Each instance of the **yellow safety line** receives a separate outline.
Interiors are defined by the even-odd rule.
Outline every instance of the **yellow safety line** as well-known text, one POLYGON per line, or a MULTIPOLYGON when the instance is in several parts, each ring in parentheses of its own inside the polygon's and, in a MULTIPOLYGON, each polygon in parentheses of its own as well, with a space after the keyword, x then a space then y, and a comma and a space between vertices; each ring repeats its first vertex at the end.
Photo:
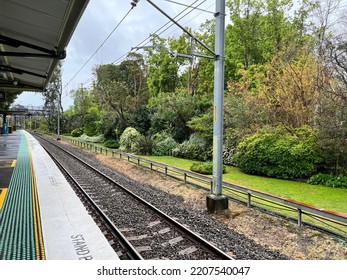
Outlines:
POLYGON ((11 167, 13 167, 13 169, 16 165, 17 160, 13 160, 12 165, 11 163, 11 167))
POLYGON ((5 189, 0 189, 0 211, 1 211, 3 204, 4 203, 7 191, 7 189, 3 188, 5 189))
POLYGON ((33 208, 35 236, 35 240, 36 256, 37 260, 44 260, 45 258, 45 253, 44 246, 42 229, 40 213, 38 197, 36 185, 36 179, 33 164, 31 150, 27 137, 25 135, 28 146, 30 161, 30 165, 32 181, 32 190, 33 208))
MULTIPOLYGON (((36 180, 35 176, 32 177, 33 189, 33 206, 35 211, 34 212, 35 216, 34 223, 36 229, 35 234, 35 244, 37 252, 40 251, 40 256, 38 253, 37 255, 37 259, 45 260, 45 252, 44 248, 43 237, 41 221, 39 205, 37 190, 36 185, 36 180)), ((33 168, 32 167, 32 172, 34 172, 33 168)))

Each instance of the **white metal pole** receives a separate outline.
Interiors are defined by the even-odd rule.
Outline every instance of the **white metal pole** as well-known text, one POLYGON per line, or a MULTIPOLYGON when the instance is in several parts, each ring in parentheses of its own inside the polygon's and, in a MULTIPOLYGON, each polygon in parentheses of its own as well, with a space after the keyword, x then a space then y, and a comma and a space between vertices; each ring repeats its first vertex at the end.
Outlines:
POLYGON ((213 182, 212 193, 216 195, 222 195, 222 174, 223 168, 222 164, 223 160, 223 114, 224 92, 224 64, 225 56, 224 58, 225 49, 224 45, 225 41, 225 0, 217 0, 216 3, 215 49, 216 57, 214 69, 214 114, 213 137, 213 182))
POLYGON ((215 27, 215 53, 216 55, 214 67, 214 96, 213 129, 213 170, 211 194, 207 198, 207 207, 209 211, 216 212, 228 208, 228 199, 222 195, 222 185, 223 163, 223 127, 224 81, 225 42, 225 0, 216 0, 216 11, 215 16, 216 20, 215 27))

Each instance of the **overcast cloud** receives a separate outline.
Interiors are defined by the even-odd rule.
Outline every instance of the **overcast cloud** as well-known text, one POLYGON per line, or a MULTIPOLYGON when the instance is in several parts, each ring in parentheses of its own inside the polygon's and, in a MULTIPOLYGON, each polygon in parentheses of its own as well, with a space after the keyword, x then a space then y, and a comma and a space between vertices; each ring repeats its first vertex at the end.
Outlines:
MULTIPOLYGON (((141 0, 119 27, 105 43, 82 70, 76 75, 79 70, 95 52, 106 38, 126 14, 130 8, 131 0, 90 0, 90 1, 71 39, 67 49, 67 57, 64 61, 63 68, 63 97, 62 102, 65 110, 73 103, 68 94, 71 90, 79 88, 83 82, 85 87, 91 86, 92 69, 97 65, 105 63, 112 63, 127 53, 133 47, 137 45, 158 29, 168 22, 168 19, 145 0, 141 0)), ((207 18, 212 19, 212 14, 195 10, 179 22, 196 30, 207 18)), ((22 93, 15 103, 26 105, 30 104, 36 106, 42 105, 43 101, 40 94, 26 93, 22 93)), ((163 0, 151 0, 173 17, 185 9, 185 7, 163 0)), ((199 0, 196 5, 204 2, 199 8, 211 11, 215 11, 215 0, 199 0)), ((176 36, 182 33, 177 26, 174 26, 160 36, 164 37, 176 36)), ((195 0, 176 0, 174 1, 189 5, 195 2, 195 0)))

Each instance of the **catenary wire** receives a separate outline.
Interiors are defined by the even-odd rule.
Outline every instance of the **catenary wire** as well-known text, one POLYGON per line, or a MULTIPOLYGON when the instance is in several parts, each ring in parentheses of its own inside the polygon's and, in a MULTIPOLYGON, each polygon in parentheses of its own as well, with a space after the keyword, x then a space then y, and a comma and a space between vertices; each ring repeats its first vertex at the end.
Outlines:
POLYGON ((131 7, 129 10, 121 20, 115 27, 102 43, 100 45, 88 59, 81 67, 76 73, 68 82, 69 83, 65 84, 64 88, 66 88, 66 87, 82 70, 96 54, 102 47, 111 36, 117 29, 120 25, 126 18, 130 13, 134 7, 131 7))
MULTIPOLYGON (((186 4, 175 1, 169 0, 162 0, 164 1, 176 4, 177 5, 185 6, 186 7, 191 7, 186 4)), ((213 14, 215 13, 206 9, 201 9, 197 7, 196 6, 196 10, 197 10, 213 14)))
MULTIPOLYGON (((198 2, 198 0, 194 2, 188 7, 182 11, 177 15, 173 18, 178 21, 179 21, 190 14, 192 12, 195 10, 204 3, 207 1, 205 0, 203 1, 195 7, 192 6, 198 2), (189 9, 190 7, 192 10, 187 12, 185 15, 181 15, 189 9), (177 17, 182 16, 179 18, 177 17)), ((168 22, 158 29, 153 33, 151 33, 159 36, 173 26, 174 26, 174 22, 173 24, 170 20, 168 22), (161 31, 162 28, 166 28, 165 29, 161 31), (167 27, 165 26, 170 25, 167 27), (157 32, 159 32, 160 30, 160 33, 157 32)), ((111 63, 113 64, 117 63, 122 60, 130 53, 128 52, 126 53, 111 63)), ((151 37, 151 35, 149 36, 138 44, 137 44, 135 48, 139 47, 144 44, 148 42, 148 41, 151 37)), ((201 14, 200 12, 199 16, 201 14)))
MULTIPOLYGON (((181 20, 187 16, 192 12, 195 10, 204 3, 207 1, 205 0, 204 0, 199 4, 197 6, 193 7, 193 5, 197 3, 200 0, 196 0, 189 6, 173 18, 178 18, 178 21, 181 20), (182 13, 185 13, 188 9, 193 9, 184 14, 182 13)), ((167 23, 162 26, 153 33, 154 34, 160 35, 166 31, 174 25, 171 21, 168 21, 167 23), (158 33, 162 28, 166 28, 159 33, 158 33), (170 25, 167 27, 165 26, 170 25), (171 25, 168 24, 172 23, 171 24, 171 25)), ((123 60, 123 59, 130 53, 128 52, 123 55, 115 60, 110 64, 114 64, 123 60)), ((151 37, 152 36, 148 36, 147 38, 138 43, 136 47, 137 47, 143 44, 148 41, 151 37)), ((86 80, 81 84, 87 84, 93 80, 93 75, 86 80)), ((192 20, 196 17, 202 14, 202 12, 201 12, 192 18, 188 21, 186 23, 192 20)), ((208 7, 209 9, 210 7, 215 4, 213 4, 208 7)), ((70 79, 69 84, 71 81, 70 79)))

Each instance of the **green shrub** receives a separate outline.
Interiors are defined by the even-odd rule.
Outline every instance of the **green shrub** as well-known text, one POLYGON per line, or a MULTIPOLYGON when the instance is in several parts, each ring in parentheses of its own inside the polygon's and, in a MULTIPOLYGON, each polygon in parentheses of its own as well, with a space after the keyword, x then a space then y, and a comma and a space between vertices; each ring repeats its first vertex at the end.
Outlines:
POLYGON ((114 149, 118 149, 119 147, 120 146, 118 141, 114 140, 108 140, 103 143, 105 147, 114 149))
POLYGON ((316 141, 315 132, 307 126, 296 130, 294 136, 282 128, 278 128, 274 131, 261 131, 247 138, 240 142, 237 148, 237 152, 234 158, 235 164, 241 168, 245 173, 261 175, 272 177, 288 179, 299 178, 306 178, 312 174, 315 170, 316 165, 320 160, 320 153, 316 141))
POLYGON ((86 142, 96 143, 100 143, 104 142, 104 135, 101 134, 96 136, 89 136, 86 134, 84 134, 79 137, 79 140, 86 142))
POLYGON ((172 151, 172 155, 176 157, 191 159, 199 160, 204 161, 211 160, 212 156, 212 150, 205 139, 198 134, 192 134, 189 139, 185 141, 177 147, 172 151))
POLYGON ((319 173, 310 177, 307 183, 314 185, 322 185, 327 187, 338 188, 347 188, 347 176, 339 175, 340 176, 335 176, 331 174, 327 174, 319 173))
POLYGON ((120 150, 128 152, 136 152, 137 146, 136 146, 141 136, 141 135, 135 128, 129 127, 125 129, 120 137, 120 150))
POLYGON ((153 151, 153 154, 157 156, 168 156, 172 155, 172 151, 176 148, 178 144, 170 135, 166 133, 161 133, 163 134, 158 134, 155 136, 158 142, 157 143, 153 151))
POLYGON ((137 140, 132 147, 134 153, 141 155, 152 155, 154 150, 155 150, 157 144, 157 140, 152 136, 146 136, 140 135, 140 136, 137 140))
MULTIPOLYGON (((213 163, 209 161, 210 162, 203 162, 193 163, 191 167, 190 168, 191 171, 199 173, 208 175, 212 175, 213 171, 213 163)), ((223 173, 226 173, 226 168, 223 164, 223 173)))
POLYGON ((74 137, 80 137, 83 133, 83 129, 81 128, 77 128, 72 131, 71 132, 71 136, 74 137))

